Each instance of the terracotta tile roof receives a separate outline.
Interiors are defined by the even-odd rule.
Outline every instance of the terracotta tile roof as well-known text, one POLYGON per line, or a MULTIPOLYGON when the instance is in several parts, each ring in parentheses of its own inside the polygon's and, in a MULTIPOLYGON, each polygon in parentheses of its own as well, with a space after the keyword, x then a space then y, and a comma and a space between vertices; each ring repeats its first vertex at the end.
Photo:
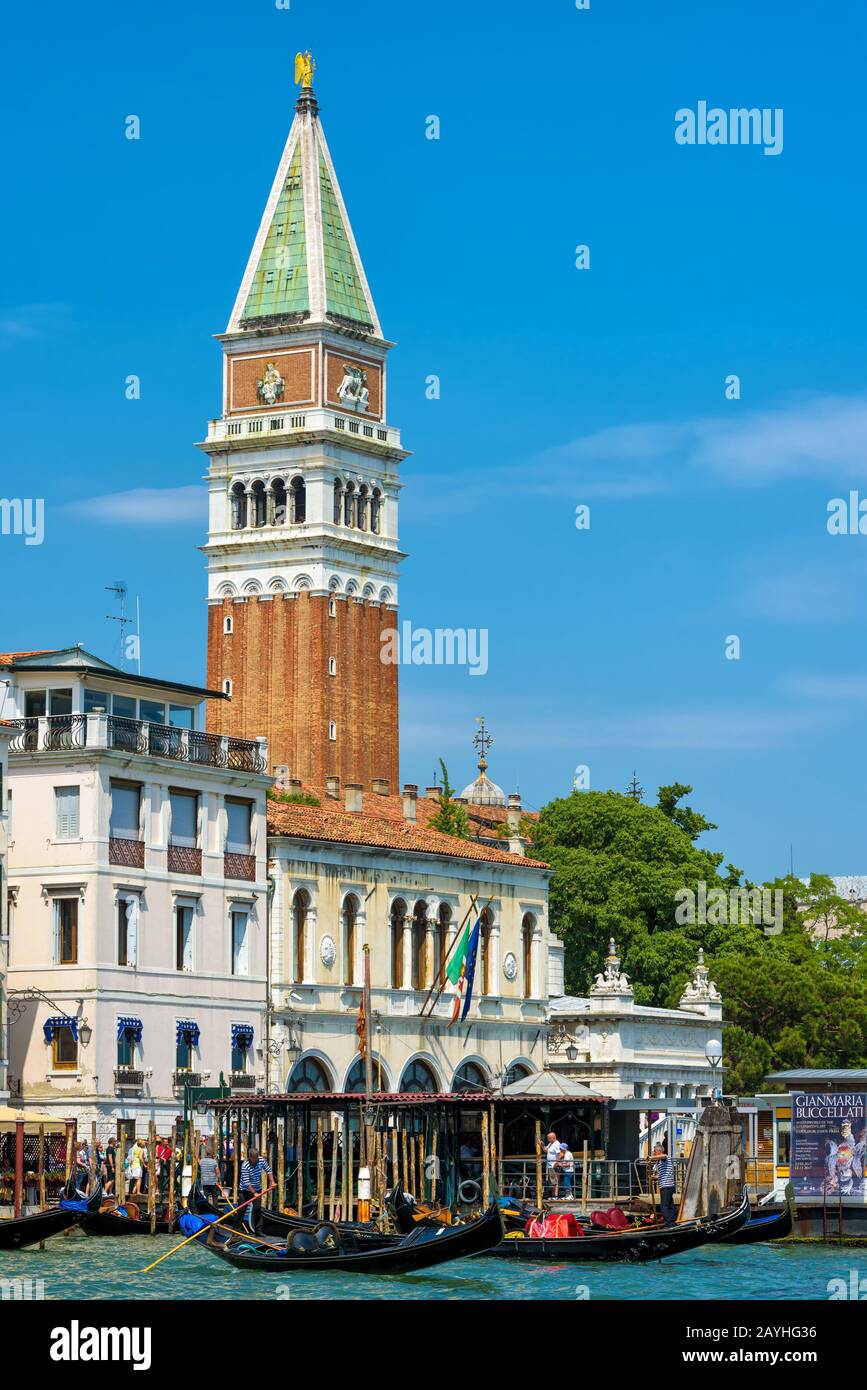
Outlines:
POLYGON ((4 653, 0 653, 0 666, 7 666, 12 664, 18 660, 29 657, 40 655, 53 654, 57 649, 38 649, 31 651, 23 651, 4 653))
MULTIPOLYGON (((381 814, 381 803, 387 801, 400 802, 400 797, 383 797, 368 792, 365 796, 365 809, 361 812, 346 812, 338 802, 324 798, 320 807, 268 800, 268 834, 447 856, 493 863, 507 863, 534 868, 547 866, 541 861, 503 851, 475 840, 463 840, 428 827, 419 814, 419 821, 414 824, 405 821, 401 812, 399 820, 395 814, 381 814)), ((432 813, 437 803, 427 801, 432 813)))
MULTIPOLYGON (((395 821, 401 825, 405 824, 402 793, 379 794, 365 788, 363 802, 365 814, 377 819, 395 821)), ((505 824, 508 812, 506 807, 494 807, 465 804, 473 833, 492 837, 497 827, 505 824)), ((339 797, 331 798, 323 787, 305 783, 301 788, 304 793, 316 796, 324 808, 335 811, 343 810, 345 790, 342 786, 339 797)), ((420 794, 417 799, 416 813, 418 826, 425 827, 440 808, 438 799, 420 794)), ((521 818, 536 822, 539 813, 521 809, 521 818)))

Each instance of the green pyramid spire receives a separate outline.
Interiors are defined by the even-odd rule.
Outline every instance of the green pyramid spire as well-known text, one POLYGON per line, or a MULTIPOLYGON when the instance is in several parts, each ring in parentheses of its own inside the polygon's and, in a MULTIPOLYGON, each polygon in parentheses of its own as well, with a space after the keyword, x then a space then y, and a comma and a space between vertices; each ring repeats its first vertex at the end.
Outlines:
POLYGON ((311 90, 304 89, 296 107, 296 114, 229 324, 229 332, 270 325, 287 319, 309 323, 323 323, 333 316, 381 336, 381 331, 318 116, 318 106, 311 90))
POLYGON ((326 303, 328 311, 361 323, 370 323, 370 312, 364 296, 360 271, 355 259, 340 208, 321 149, 319 153, 319 173, 326 303))
POLYGON ((275 210, 241 316, 241 322, 265 316, 297 313, 309 310, 308 274, 301 155, 300 145, 296 149, 275 210))

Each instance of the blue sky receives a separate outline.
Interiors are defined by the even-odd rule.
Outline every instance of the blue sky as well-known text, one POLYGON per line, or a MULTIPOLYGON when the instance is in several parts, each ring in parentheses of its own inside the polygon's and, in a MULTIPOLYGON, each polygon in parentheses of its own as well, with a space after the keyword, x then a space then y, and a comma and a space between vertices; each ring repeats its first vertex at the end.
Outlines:
POLYGON ((0 236, 6 271, 0 309, 0 369, 4 383, 3 496, 46 497, 45 544, 0 537, 6 598, 0 648, 81 643, 111 658, 116 648, 106 585, 121 576, 142 602, 143 670, 179 679, 203 679, 205 630, 201 437, 219 406, 219 349, 210 336, 224 328, 293 113, 292 60, 299 46, 314 51, 322 118, 385 333, 400 342, 391 359, 390 414, 411 450, 402 498, 402 615, 418 626, 487 627, 491 670, 484 678, 447 668, 402 669, 402 776, 425 784, 442 753, 458 785, 472 777, 474 716, 485 713, 494 734, 490 773, 534 807, 569 789, 576 765, 589 764, 591 786, 625 788, 634 767, 648 792, 673 779, 694 784, 693 803, 720 826, 706 841, 758 879, 787 869, 791 842, 796 871, 866 872, 861 755, 867 697, 867 537, 827 535, 827 501, 867 485, 862 60, 867 23, 859 7, 605 3, 578 12, 572 0, 416 6, 401 0, 209 3, 19 7, 8 16, 2 128, 6 205, 0 236), (699 103, 784 109, 784 148, 775 158, 754 147, 677 145, 674 112, 699 103), (108 499, 137 488, 167 490, 136 510, 108 499), (142 400, 124 400, 126 374, 141 376, 142 400), (124 139, 124 118, 141 117, 141 141, 124 139), (574 528, 577 504, 591 505, 590 531, 574 528), (576 244, 590 245, 590 271, 575 270, 576 244), (439 142, 423 138, 428 114, 442 120, 439 142), (441 400, 425 399, 428 374, 442 377, 441 400), (724 399, 728 374, 741 377, 741 400, 724 399), (741 660, 723 656, 730 633, 741 637, 741 660))

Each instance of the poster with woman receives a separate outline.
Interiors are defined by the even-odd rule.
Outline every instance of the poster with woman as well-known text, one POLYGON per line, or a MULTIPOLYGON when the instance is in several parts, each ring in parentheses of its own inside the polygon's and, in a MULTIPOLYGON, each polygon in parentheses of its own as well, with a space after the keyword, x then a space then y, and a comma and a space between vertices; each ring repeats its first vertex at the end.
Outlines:
POLYGON ((791 1177, 796 1197, 845 1198, 867 1202, 867 1179, 865 1172, 865 1131, 867 1127, 867 1093, 830 1092, 826 1093, 794 1092, 792 1099, 791 1177))

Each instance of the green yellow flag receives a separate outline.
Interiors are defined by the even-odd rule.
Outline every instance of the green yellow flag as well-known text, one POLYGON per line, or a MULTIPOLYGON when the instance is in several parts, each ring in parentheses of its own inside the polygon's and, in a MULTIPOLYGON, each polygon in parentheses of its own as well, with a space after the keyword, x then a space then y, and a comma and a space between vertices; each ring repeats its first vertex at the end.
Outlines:
POLYGON ((470 926, 468 922, 448 962, 446 969, 446 977, 453 985, 457 986, 465 962, 470 932, 470 926))

